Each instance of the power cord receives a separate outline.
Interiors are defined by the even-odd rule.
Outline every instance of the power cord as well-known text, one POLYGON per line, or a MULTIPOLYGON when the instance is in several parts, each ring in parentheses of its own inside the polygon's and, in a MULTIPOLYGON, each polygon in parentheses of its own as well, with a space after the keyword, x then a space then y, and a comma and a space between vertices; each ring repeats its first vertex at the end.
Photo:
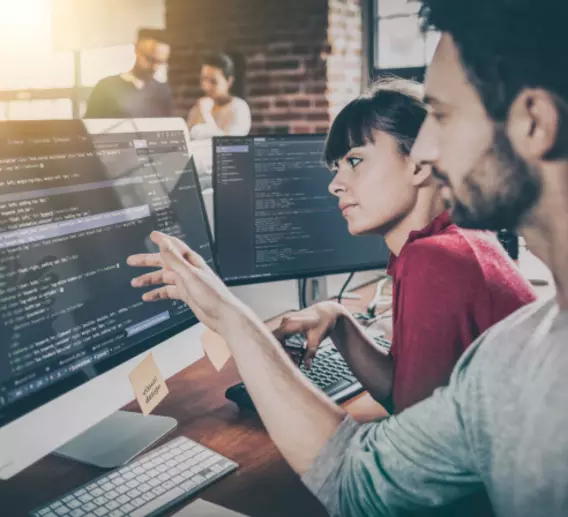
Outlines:
POLYGON ((367 308, 367 314, 371 317, 375 317, 377 306, 383 298, 382 292, 384 287, 390 280, 390 276, 385 276, 378 281, 375 295, 373 299, 367 308))
POLYGON ((308 279, 304 278, 300 280, 300 301, 301 305, 300 309, 304 309, 307 308, 307 301, 306 294, 307 284, 307 280, 308 279))
POLYGON ((353 278, 355 274, 355 272, 351 272, 348 277, 344 283, 337 296, 337 303, 341 304, 342 298, 346 289, 353 278))
POLYGON ((390 280, 390 276, 386 275, 378 279, 375 295, 371 303, 367 306, 367 310, 363 313, 359 312, 354 314, 354 317, 365 326, 370 325, 379 319, 387 316, 390 308, 386 311, 382 311, 377 315, 377 306, 391 301, 390 297, 387 297, 382 294, 384 287, 390 280))

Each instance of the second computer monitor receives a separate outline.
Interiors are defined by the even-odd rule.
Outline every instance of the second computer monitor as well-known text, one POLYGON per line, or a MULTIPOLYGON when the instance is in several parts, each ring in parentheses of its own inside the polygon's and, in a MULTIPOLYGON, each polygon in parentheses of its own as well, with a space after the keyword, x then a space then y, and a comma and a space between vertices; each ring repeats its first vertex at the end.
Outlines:
POLYGON ((389 253, 381 236, 352 236, 347 229, 347 224, 338 208, 338 201, 327 189, 332 176, 322 160, 325 134, 256 137, 220 137, 214 139, 214 214, 217 261, 220 274, 226 283, 233 285, 375 269, 385 267, 389 253))

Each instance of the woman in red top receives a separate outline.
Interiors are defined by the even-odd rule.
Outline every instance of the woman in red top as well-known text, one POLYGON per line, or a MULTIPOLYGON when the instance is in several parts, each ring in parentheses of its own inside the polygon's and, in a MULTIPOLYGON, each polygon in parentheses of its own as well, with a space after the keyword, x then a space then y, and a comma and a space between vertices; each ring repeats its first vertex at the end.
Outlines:
MULTIPOLYGON (((361 383, 376 400, 395 413, 431 395, 435 388, 447 384, 454 366, 464 350, 484 331, 519 308, 535 299, 535 293, 493 235, 483 232, 464 230, 451 223, 430 168, 417 165, 410 160, 410 151, 426 114, 426 109, 421 100, 420 85, 411 81, 393 79, 377 83, 370 92, 354 100, 341 111, 332 125, 326 142, 325 159, 333 174, 329 189, 337 198, 351 235, 382 234, 392 254, 387 272, 393 277, 393 333, 390 354, 386 354, 376 346, 347 310, 335 302, 324 302, 285 317, 275 334, 280 339, 296 332, 303 332, 308 340, 307 361, 311 360, 321 342, 329 336, 361 383)), ((488 513, 482 497, 457 509, 453 507, 449 514, 463 515, 465 506, 476 515, 488 513)))
POLYGON ((426 114, 419 83, 400 79, 391 79, 377 83, 372 90, 349 103, 339 114, 332 125, 325 145, 325 159, 334 176, 328 188, 337 198, 351 235, 382 234, 392 254, 387 272, 393 277, 393 331, 391 351, 388 355, 378 348, 349 313, 338 303, 324 302, 286 317, 275 334, 280 338, 297 331, 305 333, 308 341, 307 362, 311 360, 322 340, 329 335, 366 390, 389 410, 397 412, 431 395, 435 388, 447 384, 453 367, 464 350, 485 330, 519 308, 535 299, 535 293, 492 234, 460 229, 450 221, 439 192, 439 186, 428 167, 415 165, 410 158, 410 151, 426 114))

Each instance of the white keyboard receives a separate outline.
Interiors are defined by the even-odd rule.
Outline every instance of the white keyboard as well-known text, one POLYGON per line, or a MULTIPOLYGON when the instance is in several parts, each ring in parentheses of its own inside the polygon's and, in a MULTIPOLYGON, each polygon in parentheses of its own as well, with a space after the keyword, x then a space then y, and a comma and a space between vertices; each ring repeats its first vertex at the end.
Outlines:
POLYGON ((181 500, 191 496, 220 478, 234 471, 238 466, 235 462, 185 437, 178 437, 133 461, 124 467, 112 471, 40 508, 29 513, 33 517, 144 517, 157 515, 181 500))

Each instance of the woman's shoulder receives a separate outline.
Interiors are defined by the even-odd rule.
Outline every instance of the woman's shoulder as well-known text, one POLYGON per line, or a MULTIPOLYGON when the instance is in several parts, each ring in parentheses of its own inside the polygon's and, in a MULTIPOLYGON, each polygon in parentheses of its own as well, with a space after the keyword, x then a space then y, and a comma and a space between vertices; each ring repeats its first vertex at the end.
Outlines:
MULTIPOLYGON (((445 232, 421 238, 406 244, 399 258, 400 265, 407 273, 411 271, 421 275, 426 271, 440 270, 444 271, 447 277, 451 277, 454 272, 459 275, 468 271, 476 276, 481 272, 480 263, 481 255, 489 249, 496 249, 489 238, 483 235, 471 236, 458 227, 453 228, 449 227, 445 232), (479 243, 485 243, 480 250, 479 243)), ((498 246, 498 241, 494 240, 498 246)))
POLYGON ((407 261, 415 261, 430 258, 443 261, 448 260, 455 260, 471 254, 471 248, 461 229, 456 226, 452 225, 443 232, 422 237, 406 244, 401 255, 407 261))
POLYGON ((239 97, 235 96, 233 96, 230 105, 231 105, 233 109, 238 110, 244 110, 242 109, 250 110, 248 103, 243 99, 239 97))

